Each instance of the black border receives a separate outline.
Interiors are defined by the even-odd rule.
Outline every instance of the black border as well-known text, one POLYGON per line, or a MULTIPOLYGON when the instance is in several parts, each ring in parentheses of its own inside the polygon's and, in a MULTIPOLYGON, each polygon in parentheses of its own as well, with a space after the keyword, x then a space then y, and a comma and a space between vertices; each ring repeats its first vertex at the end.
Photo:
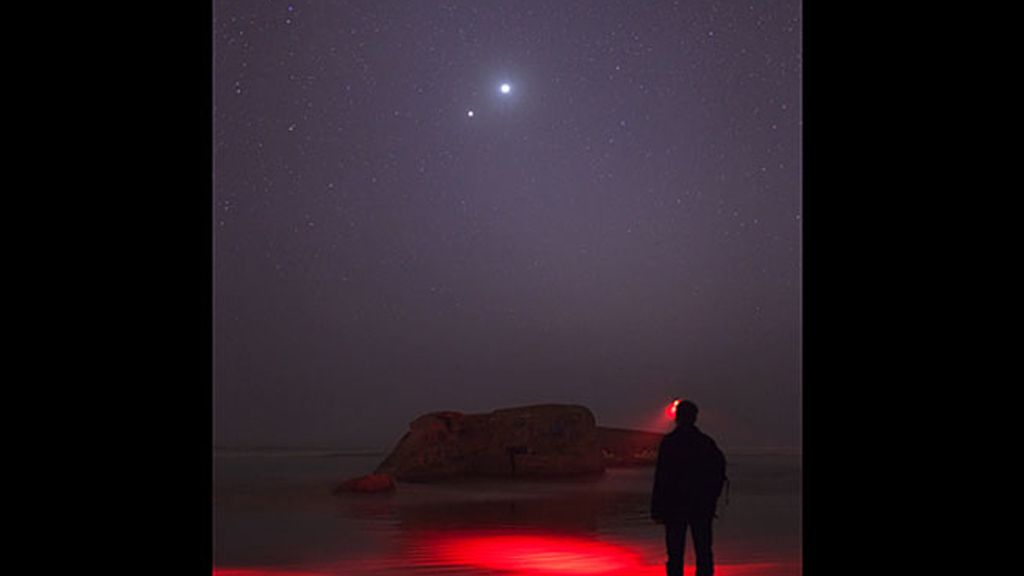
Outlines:
POLYGON ((151 19, 171 41, 155 50, 167 61, 167 68, 160 71, 165 97, 160 112, 170 133, 156 135, 155 151, 168 170, 158 175, 157 196, 146 204, 160 225, 153 242, 167 258, 156 263, 158 301, 148 303, 165 323, 156 327, 155 342, 168 362, 148 370, 158 374, 155 394, 149 394, 151 414, 159 414, 155 436, 160 438, 154 469, 154 482, 149 483, 147 501, 155 506, 154 531, 141 536, 161 551, 143 561, 146 572, 210 575, 214 567, 213 490, 213 366, 214 350, 213 321, 214 228, 212 224, 213 194, 213 82, 214 1, 184 4, 151 19))

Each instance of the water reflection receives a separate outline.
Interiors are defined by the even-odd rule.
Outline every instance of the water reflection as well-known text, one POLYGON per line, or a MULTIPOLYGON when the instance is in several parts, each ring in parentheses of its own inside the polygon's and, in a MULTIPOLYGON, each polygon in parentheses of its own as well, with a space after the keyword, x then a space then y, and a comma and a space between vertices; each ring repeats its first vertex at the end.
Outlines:
MULTIPOLYGON (((216 576, 436 575, 569 576, 649 576, 665 574, 662 530, 647 518, 651 470, 617 470, 596 481, 552 482, 473 482, 432 485, 403 484, 396 493, 331 495, 338 468, 314 469, 306 462, 293 479, 283 469, 269 481, 252 485, 249 468, 232 461, 224 464, 216 512, 216 576)), ((737 467, 733 503, 716 533, 717 574, 721 576, 796 576, 800 574, 798 509, 799 493, 791 489, 776 489, 792 469, 755 463, 737 467), (776 484, 757 481, 761 474, 776 484)), ((686 574, 693 574, 691 550, 686 574)))
POLYGON ((341 504, 344 514, 371 522, 385 522, 405 533, 421 531, 495 529, 515 527, 525 529, 542 528, 562 532, 596 532, 601 525, 600 519, 618 515, 620 505, 612 499, 598 495, 578 495, 562 497, 504 497, 493 499, 468 500, 446 499, 406 502, 385 496, 378 498, 346 497, 341 504))

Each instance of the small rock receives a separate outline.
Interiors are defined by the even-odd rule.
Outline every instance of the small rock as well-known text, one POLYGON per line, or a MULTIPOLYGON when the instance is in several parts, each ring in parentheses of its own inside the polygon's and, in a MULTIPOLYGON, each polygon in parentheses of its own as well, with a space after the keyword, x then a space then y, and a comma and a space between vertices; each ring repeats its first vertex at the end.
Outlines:
POLYGON ((369 475, 350 479, 341 484, 334 492, 343 492, 374 493, 380 492, 393 491, 397 488, 393 477, 388 474, 371 474, 369 475))

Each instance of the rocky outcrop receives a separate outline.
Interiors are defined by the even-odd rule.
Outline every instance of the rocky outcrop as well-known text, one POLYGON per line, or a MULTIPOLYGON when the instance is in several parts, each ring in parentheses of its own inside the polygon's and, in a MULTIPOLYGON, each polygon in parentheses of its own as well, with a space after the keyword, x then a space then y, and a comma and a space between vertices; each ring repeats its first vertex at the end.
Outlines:
POLYGON ((498 410, 485 414, 465 414, 457 412, 436 412, 417 418, 392 452, 376 470, 377 474, 388 474, 400 481, 421 482, 476 477, 555 477, 603 473, 604 465, 599 433, 593 414, 585 407, 573 405, 539 405, 498 410))
POLYGON ((664 434, 624 429, 598 427, 598 433, 605 467, 651 466, 656 464, 659 445, 664 434))

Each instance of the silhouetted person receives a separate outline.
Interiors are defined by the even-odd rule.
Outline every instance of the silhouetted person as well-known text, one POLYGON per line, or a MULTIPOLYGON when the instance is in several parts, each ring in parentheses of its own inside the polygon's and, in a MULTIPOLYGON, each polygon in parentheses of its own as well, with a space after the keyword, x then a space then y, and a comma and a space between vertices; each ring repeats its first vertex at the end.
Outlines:
POLYGON ((667 556, 666 576, 682 576, 687 527, 691 529, 696 559, 696 576, 713 576, 712 521, 715 516, 717 501, 725 481, 725 458, 713 439, 699 430, 695 425, 698 409, 694 402, 684 401, 677 406, 675 430, 664 437, 659 447, 652 498, 651 516, 656 522, 665 524, 667 556))

